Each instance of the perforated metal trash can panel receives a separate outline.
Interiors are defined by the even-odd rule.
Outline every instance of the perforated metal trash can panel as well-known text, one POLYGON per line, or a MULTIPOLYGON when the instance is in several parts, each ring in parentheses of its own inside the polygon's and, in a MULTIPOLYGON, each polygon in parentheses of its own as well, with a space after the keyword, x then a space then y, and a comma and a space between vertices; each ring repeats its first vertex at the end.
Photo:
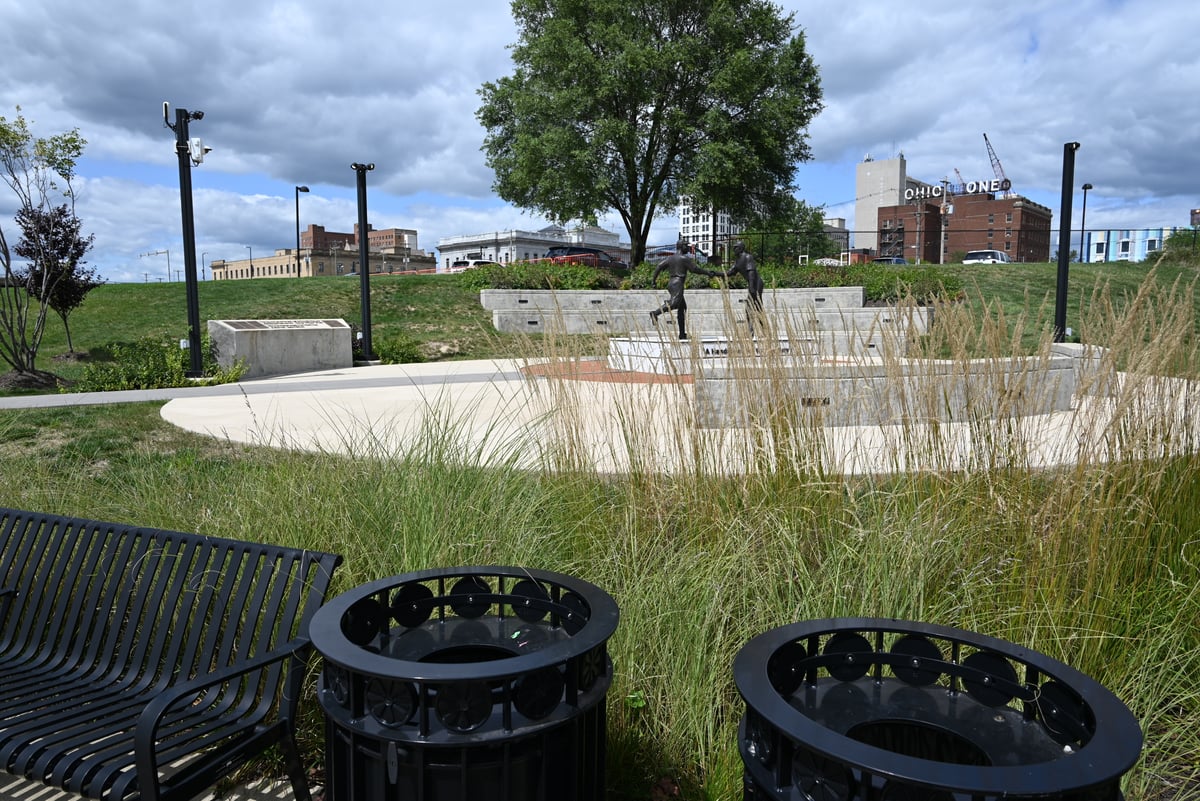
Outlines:
POLYGON ((314 619, 311 633, 315 649, 325 658, 317 693, 326 718, 327 783, 330 801, 464 800, 602 799, 604 791, 605 697, 613 675, 606 643, 618 624, 617 604, 598 587, 562 574, 506 567, 466 567, 417 572, 374 582, 335 598, 314 619))

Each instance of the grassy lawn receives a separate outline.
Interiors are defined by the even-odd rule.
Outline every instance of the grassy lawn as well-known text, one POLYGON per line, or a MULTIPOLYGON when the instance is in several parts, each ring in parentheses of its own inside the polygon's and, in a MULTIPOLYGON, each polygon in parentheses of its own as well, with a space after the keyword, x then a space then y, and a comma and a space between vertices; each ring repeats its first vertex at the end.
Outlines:
MULTIPOLYGON (((398 331, 424 344, 432 358, 491 358, 512 350, 513 345, 492 329, 490 314, 479 305, 478 294, 464 289, 454 275, 381 276, 372 280, 372 335, 375 342, 398 331)), ((107 284, 94 290, 69 320, 75 349, 103 359, 112 343, 133 341, 153 335, 173 340, 187 338, 186 290, 183 283, 107 284)), ((246 281, 200 282, 199 305, 202 319, 311 319, 340 318, 357 327, 361 321, 361 286, 356 279, 333 277, 296 280, 280 279, 257 279, 246 281)), ((63 323, 52 312, 49 316, 38 365, 67 379, 73 378, 83 369, 79 363, 56 360, 68 351, 63 323)))
MULTIPOLYGON (((797 620, 835 616, 884 616, 954 625, 1031 647, 1073 665, 1111 689, 1133 709, 1147 737, 1142 759, 1126 782, 1129 801, 1181 801, 1200 796, 1200 459, 1190 441, 1132 401, 1127 424, 1110 434, 1148 458, 1092 459, 1053 471, 1022 468, 850 478, 762 466, 736 478, 699 470, 675 476, 646 471, 616 476, 583 464, 529 471, 482 465, 456 437, 453 422, 431 415, 422 443, 405 453, 365 452, 351 457, 278 451, 190 435, 162 422, 156 404, 0 412, 0 504, 330 550, 346 556, 335 592, 377 578, 430 567, 469 564, 511 564, 562 571, 593 582, 615 596, 623 617, 610 647, 616 674, 608 698, 609 798, 642 801, 663 777, 679 783, 682 799, 730 800, 742 797, 736 728, 741 709, 729 668, 738 649, 754 634, 797 620)), ((1071 325, 1122 349, 1125 364, 1173 367, 1194 377, 1196 308, 1191 293, 1158 292, 1134 302, 1147 274, 1144 265, 1072 265, 1071 325), (1093 299, 1098 281, 1108 281, 1114 304, 1093 299)), ((516 354, 517 342, 494 335, 477 299, 448 275, 377 281, 372 318, 428 342, 459 342, 459 359, 516 354)), ((357 321, 357 281, 334 278, 202 285, 201 307, 204 317, 340 317, 357 321)), ((77 345, 88 348, 157 331, 180 335, 185 317, 182 284, 101 287, 72 319, 77 345)), ((1055 265, 964 266, 976 339, 1000 317, 1010 331, 1022 317, 1042 331, 1052 318, 1055 265)), ((308 765, 320 764, 322 731, 315 701, 310 696, 301 735, 308 765)), ((1190 283, 1193 273, 1161 270, 1158 284, 1190 283)), ((66 350, 53 325, 44 354, 66 350)), ((587 414, 586 402, 564 414, 587 414)))
MULTIPOLYGON (((380 276, 372 279, 372 337, 377 342, 393 334, 402 334, 422 344, 426 359, 475 359, 509 356, 526 346, 521 337, 497 333, 491 326, 490 314, 480 306, 477 293, 465 288, 457 275, 380 276)), ((186 301, 184 283, 111 284, 95 289, 69 320, 75 349, 100 359, 113 342, 132 342, 146 336, 161 336, 172 340, 186 338, 186 301)), ((236 319, 341 318, 356 326, 361 322, 360 283, 351 277, 256 280, 199 283, 201 319, 236 319)), ((1026 318, 1027 346, 1033 347, 1040 331, 1052 325, 1057 275, 1056 264, 1011 264, 1003 265, 947 265, 942 269, 962 276, 968 303, 990 307, 1010 320, 1026 318)), ((1099 305, 1098 294, 1104 291, 1119 303, 1136 295, 1151 268, 1144 264, 1113 263, 1109 264, 1071 264, 1067 325, 1079 332, 1089 310, 1099 305)), ((65 332, 56 314, 49 314, 38 366, 71 380, 83 370, 80 363, 60 360, 67 350, 65 332)), ((1196 268, 1164 264, 1156 273, 1156 285, 1189 287, 1197 274, 1196 268)))

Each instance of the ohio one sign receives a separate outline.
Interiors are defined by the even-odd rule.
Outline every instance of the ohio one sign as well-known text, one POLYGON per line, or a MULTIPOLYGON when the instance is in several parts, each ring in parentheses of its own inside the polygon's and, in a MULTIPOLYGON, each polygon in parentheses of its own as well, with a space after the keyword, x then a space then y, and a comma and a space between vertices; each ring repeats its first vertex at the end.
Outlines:
MULTIPOLYGON (((1007 179, 994 179, 981 181, 972 181, 965 184, 961 194, 970 194, 994 192, 1008 192, 1011 188, 1011 181, 1007 179)), ((909 201, 913 200, 943 197, 946 193, 945 186, 924 186, 916 188, 910 188, 905 191, 905 199, 909 201)))

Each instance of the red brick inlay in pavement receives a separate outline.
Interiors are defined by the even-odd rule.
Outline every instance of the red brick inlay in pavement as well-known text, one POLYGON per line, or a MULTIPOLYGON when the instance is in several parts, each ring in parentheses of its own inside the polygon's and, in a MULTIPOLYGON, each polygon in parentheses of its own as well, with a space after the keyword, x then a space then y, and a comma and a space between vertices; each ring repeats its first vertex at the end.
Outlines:
POLYGON ((522 372, 528 376, 549 377, 585 381, 616 383, 692 383, 693 379, 691 375, 670 375, 614 369, 604 359, 588 360, 562 359, 523 367, 522 372))

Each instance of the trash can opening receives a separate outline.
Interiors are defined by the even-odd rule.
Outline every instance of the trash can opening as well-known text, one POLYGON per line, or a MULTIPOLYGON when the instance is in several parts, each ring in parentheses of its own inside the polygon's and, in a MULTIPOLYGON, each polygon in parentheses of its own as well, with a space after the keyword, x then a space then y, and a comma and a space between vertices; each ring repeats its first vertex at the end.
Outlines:
POLYGON ((1012 643, 944 626, 884 619, 848 618, 800 622, 758 635, 739 651, 734 663, 734 682, 747 705, 739 729, 746 799, 828 798, 832 801, 908 798, 991 801, 995 799, 1054 798, 1063 801, 1120 801, 1120 777, 1135 764, 1143 744, 1140 726, 1126 706, 1102 685, 1059 661, 1012 643))

